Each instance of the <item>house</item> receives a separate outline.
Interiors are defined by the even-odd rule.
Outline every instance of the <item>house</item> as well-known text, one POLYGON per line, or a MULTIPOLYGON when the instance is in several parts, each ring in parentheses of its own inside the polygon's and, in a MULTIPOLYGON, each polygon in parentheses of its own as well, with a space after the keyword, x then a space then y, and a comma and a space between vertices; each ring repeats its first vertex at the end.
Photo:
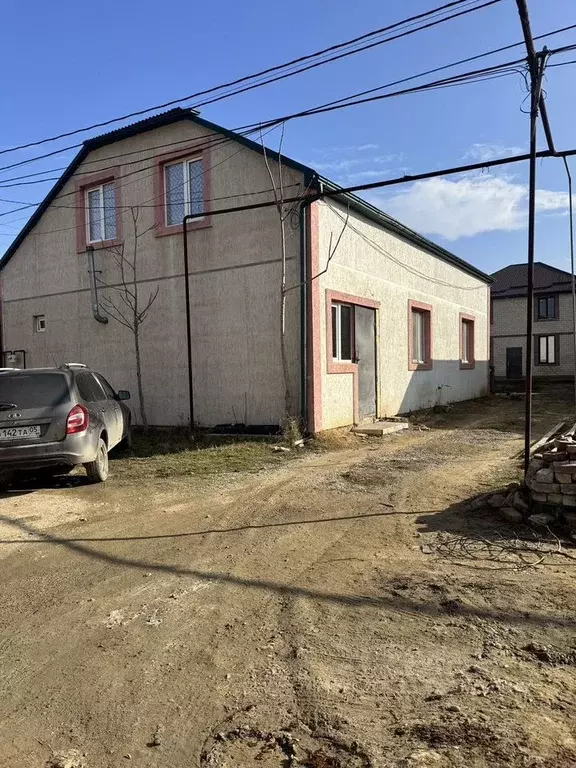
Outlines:
MULTIPOLYGON (((575 368, 572 297, 572 279, 569 273, 541 262, 536 262, 534 268, 533 362, 533 377, 560 380, 574 378, 575 368)), ((520 380, 526 376, 526 344, 527 264, 513 264, 492 274, 493 282, 491 289, 491 360, 496 380, 520 380)))
POLYGON ((484 395, 488 381, 488 321, 490 277, 352 194, 338 194, 339 187, 308 167, 264 148, 260 143, 205 120, 192 110, 179 108, 88 140, 10 247, 1 263, 3 351, 24 351, 28 367, 80 360, 103 372, 116 387, 131 389, 138 414, 133 333, 108 314, 112 303, 123 308, 119 254, 136 254, 137 275, 123 275, 132 288, 137 285, 142 306, 158 292, 139 331, 143 394, 150 424, 175 425, 188 423, 186 303, 183 263, 183 215, 197 215, 187 224, 194 419, 200 425, 238 424, 277 425, 284 420, 287 389, 295 412, 311 432, 484 395), (282 263, 278 209, 270 206, 220 214, 219 210, 273 202, 271 177, 278 183, 281 167, 285 197, 296 198, 285 224, 286 311, 284 336, 280 324, 282 263))

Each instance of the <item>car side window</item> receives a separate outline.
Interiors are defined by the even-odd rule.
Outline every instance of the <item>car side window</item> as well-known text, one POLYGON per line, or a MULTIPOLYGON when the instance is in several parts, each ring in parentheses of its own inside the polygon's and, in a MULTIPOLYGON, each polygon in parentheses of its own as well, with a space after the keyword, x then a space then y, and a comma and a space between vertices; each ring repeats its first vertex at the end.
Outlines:
POLYGON ((103 389, 93 375, 89 373, 81 373, 76 376, 76 384, 80 395, 83 400, 87 402, 95 402, 106 399, 105 397, 103 389))
POLYGON ((108 399, 116 399, 116 394, 114 390, 107 380, 100 374, 95 374, 95 377, 102 387, 108 399))

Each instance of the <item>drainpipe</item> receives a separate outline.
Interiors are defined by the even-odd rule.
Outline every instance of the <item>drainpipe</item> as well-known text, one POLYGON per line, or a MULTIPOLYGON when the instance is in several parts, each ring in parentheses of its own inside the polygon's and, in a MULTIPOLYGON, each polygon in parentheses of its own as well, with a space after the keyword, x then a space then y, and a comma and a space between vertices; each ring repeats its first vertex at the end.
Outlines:
MULTIPOLYGON (((300 205, 300 214, 299 218, 300 230, 300 317, 301 331, 300 348, 301 370, 300 380, 301 400, 301 417, 304 430, 308 433, 308 300, 308 282, 311 278, 308 274, 308 254, 310 233, 308 232, 306 212, 312 202, 318 199, 316 195, 303 200, 300 205)), ((308 187, 312 186, 313 182, 318 180, 313 176, 308 183, 308 187)))
POLYGON ((188 384, 189 406, 189 426, 191 433, 194 428, 194 404, 193 381, 192 347, 191 330, 190 296, 189 281, 189 263, 188 248, 187 223, 197 218, 197 215, 184 215, 182 227, 185 289, 185 306, 186 328, 187 351, 188 384))
POLYGON ((88 257, 88 269, 90 288, 92 311, 94 319, 98 322, 104 324, 108 324, 108 318, 100 314, 96 276, 94 253, 94 247, 91 245, 87 245, 86 250, 88 257))

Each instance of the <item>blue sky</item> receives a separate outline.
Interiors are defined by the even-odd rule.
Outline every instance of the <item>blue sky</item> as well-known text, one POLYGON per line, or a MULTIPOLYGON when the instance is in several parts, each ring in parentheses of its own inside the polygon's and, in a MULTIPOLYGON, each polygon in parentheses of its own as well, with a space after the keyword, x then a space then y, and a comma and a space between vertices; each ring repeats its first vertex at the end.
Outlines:
MULTIPOLYGON (((65 0, 49 3, 35 1, 9 4, 4 6, 1 55, 3 118, 0 124, 0 148, 9 147, 173 99, 341 41, 439 5, 441 0, 366 0, 356 3, 294 0, 290 5, 253 0, 246 4, 224 0, 216 4, 166 0, 162 3, 101 0, 98 6, 65 0)), ((526 150, 528 135, 524 81, 517 76, 393 99, 290 122, 285 131, 284 152, 341 183, 350 184, 440 168, 526 150)), ((203 117, 231 128, 307 108, 522 39, 514 0, 506 1, 432 29, 204 108, 203 117)), ((488 272, 526 258, 526 164, 489 172, 422 182, 370 194, 367 199, 488 272)), ((537 241, 537 259, 568 268, 568 224, 565 174, 561 160, 548 159, 539 163, 537 241)), ((556 144, 560 148, 576 147, 576 107, 574 96, 576 65, 548 69, 545 87, 556 144)), ((576 22, 574 0, 529 0, 534 35, 576 22)), ((50 183, 0 189, 0 198, 28 202, 41 201, 50 183)), ((0 216, 0 253, 7 247, 27 218, 28 211, 0 216)), ((71 152, 18 169, 0 172, 0 178, 64 166, 75 153, 71 152)), ((77 141, 71 140, 0 156, 1 166, 77 141)), ((453 73, 521 57, 523 50, 518 49, 449 71, 453 73)), ((575 30, 543 41, 550 47, 576 43, 575 30)), ((20 206, 10 202, 0 202, 0 214, 20 206)), ((576 58, 574 53, 555 58, 554 62, 576 58)))

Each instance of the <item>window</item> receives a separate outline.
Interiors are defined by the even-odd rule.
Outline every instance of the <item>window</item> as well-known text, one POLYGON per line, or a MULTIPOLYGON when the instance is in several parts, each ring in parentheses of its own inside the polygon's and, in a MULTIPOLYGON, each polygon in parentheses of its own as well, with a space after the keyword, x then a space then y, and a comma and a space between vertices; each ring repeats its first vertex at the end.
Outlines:
POLYGON ((554 365, 559 363, 558 348, 558 336, 554 335, 541 335, 535 337, 535 346, 536 364, 541 365, 554 365))
POLYGON ((557 296, 545 296, 543 297, 538 297, 536 301, 536 320, 546 320, 557 319, 557 296))
POLYGON ((117 234, 116 217, 116 192, 114 180, 85 190, 86 222, 86 243, 92 243, 115 239, 117 234))
POLYGON ((204 198, 205 194, 204 163, 202 158, 193 158, 167 164, 163 166, 165 199, 165 222, 167 226, 173 226, 181 224, 185 215, 196 214, 203 214, 205 210, 204 198))
POLYGON ((103 390, 93 375, 89 373, 81 373, 76 375, 75 379, 79 395, 86 402, 94 402, 106 399, 103 390))
POLYGON ((337 303, 332 303, 332 356, 334 360, 352 362, 352 331, 353 309, 352 305, 337 303))
POLYGON ((34 332, 39 333, 45 332, 46 326, 45 315, 35 315, 34 318, 34 332))
POLYGON ((460 315, 460 366, 463 369, 475 367, 475 349, 474 326, 474 318, 460 315))
POLYGON ((41 408, 61 405, 69 402, 70 396, 67 379, 63 373, 43 373, 5 372, 0 378, 0 401, 6 403, 14 403, 19 409, 36 408, 41 408))
POLYGON ((409 329, 409 370, 428 370, 432 368, 431 319, 431 306, 414 302, 410 302, 409 329))
POLYGON ((104 377, 99 374, 95 374, 95 377, 100 384, 104 391, 108 399, 116 399, 116 394, 112 387, 104 377))

